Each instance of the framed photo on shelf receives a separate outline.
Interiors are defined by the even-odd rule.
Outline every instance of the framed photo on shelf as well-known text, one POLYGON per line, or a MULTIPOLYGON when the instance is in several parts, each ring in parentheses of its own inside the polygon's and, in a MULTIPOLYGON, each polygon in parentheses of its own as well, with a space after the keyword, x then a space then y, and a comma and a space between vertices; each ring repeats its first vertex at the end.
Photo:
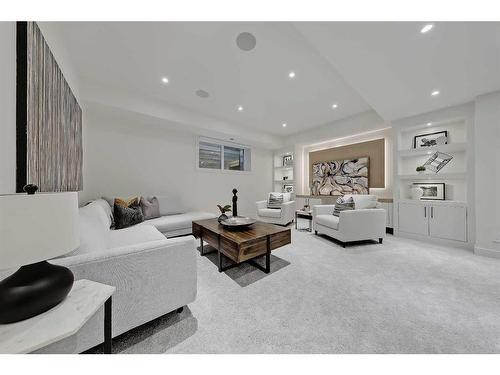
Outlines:
POLYGON ((293 161, 293 156, 291 155, 284 155, 282 159, 282 164, 283 166, 287 166, 292 165, 293 161))
POLYGON ((425 148, 448 143, 448 131, 440 131, 438 132, 430 133, 418 135, 414 136, 414 141, 413 143, 414 149, 425 148))
POLYGON ((423 196, 419 199, 424 200, 445 200, 445 183, 413 183, 414 186, 420 187, 423 191, 423 196))
POLYGON ((291 184, 284 184, 283 187, 283 192, 289 193, 293 193, 293 185, 291 184))

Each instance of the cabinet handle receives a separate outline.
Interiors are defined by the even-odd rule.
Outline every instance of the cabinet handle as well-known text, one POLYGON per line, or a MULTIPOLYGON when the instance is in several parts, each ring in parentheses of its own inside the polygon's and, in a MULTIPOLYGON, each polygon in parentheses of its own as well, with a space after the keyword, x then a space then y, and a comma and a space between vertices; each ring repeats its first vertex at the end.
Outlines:
POLYGON ((431 207, 431 218, 433 218, 433 207, 431 207))
POLYGON ((424 206, 424 217, 427 217, 426 208, 426 206, 424 206))

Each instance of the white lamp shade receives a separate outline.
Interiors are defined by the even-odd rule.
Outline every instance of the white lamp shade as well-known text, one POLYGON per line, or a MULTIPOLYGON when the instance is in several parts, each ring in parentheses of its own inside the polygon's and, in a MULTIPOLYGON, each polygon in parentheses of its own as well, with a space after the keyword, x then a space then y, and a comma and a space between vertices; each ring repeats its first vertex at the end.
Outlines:
POLYGON ((33 195, 22 194, 0 195, 0 269, 8 269, 47 260, 65 254, 74 250, 79 247, 78 210, 78 201, 76 191, 66 193, 41 193, 33 195))

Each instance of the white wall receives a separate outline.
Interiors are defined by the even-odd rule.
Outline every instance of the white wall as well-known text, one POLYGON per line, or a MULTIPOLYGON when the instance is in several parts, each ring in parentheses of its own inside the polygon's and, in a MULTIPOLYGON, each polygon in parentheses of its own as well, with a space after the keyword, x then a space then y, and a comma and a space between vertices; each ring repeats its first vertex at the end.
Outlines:
POLYGON ((490 94, 481 96, 476 99, 475 108, 475 193, 476 215, 476 236, 475 253, 500 257, 500 91, 490 94))
POLYGON ((15 193, 15 174, 16 152, 16 99, 16 57, 15 22, 0 22, 0 113, 1 117, 0 126, 0 194, 15 193))
POLYGON ((255 200, 265 199, 271 188, 272 164, 272 152, 268 150, 252 148, 252 172, 212 172, 196 169, 196 148, 197 136, 193 134, 174 130, 157 122, 148 123, 145 119, 140 122, 110 113, 88 109, 86 119, 86 130, 84 146, 84 190, 80 194, 80 201, 84 202, 104 195, 113 196, 164 194, 177 196, 193 208, 216 213, 218 204, 230 204, 232 195, 231 191, 234 186, 239 190, 239 215, 255 215, 255 200))

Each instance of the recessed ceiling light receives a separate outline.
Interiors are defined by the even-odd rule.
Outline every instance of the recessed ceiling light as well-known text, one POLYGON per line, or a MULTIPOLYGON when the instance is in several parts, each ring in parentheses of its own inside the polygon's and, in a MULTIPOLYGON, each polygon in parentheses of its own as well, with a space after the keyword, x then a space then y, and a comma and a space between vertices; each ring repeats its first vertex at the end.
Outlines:
POLYGON ((431 94, 431 96, 436 96, 440 94, 440 91, 438 90, 434 90, 431 94))
POLYGON ((161 79, 164 84, 165 84, 169 83, 169 79, 166 77, 162 77, 162 79, 161 79))
POLYGON ((427 24, 419 31, 422 33, 426 33, 431 30, 434 26, 433 24, 427 24))
POLYGON ((231 137, 232 138, 229 138, 230 141, 234 141, 235 139, 231 137))
POLYGON ((241 106, 238 106, 238 111, 243 111, 244 107, 243 109, 243 106, 239 105, 241 106))
POLYGON ((290 71, 288 75, 289 77, 290 78, 294 78, 295 76, 295 72, 291 71, 291 73, 290 71))
POLYGON ((283 122, 282 127, 286 127, 287 125, 288 124, 284 123, 283 122))
POLYGON ((338 107, 338 103, 337 105, 336 103, 332 105, 332 108, 335 109, 338 107))
POLYGON ((200 89, 195 92, 195 94, 199 97, 203 98, 207 98, 209 97, 209 93, 207 91, 200 89))
POLYGON ((256 39, 254 35, 248 32, 243 32, 238 35, 236 39, 236 43, 238 47, 239 48, 244 51, 249 51, 255 48, 256 44, 256 39))
POLYGON ((427 126, 431 126, 432 124, 433 123, 429 122, 428 121, 427 126))

